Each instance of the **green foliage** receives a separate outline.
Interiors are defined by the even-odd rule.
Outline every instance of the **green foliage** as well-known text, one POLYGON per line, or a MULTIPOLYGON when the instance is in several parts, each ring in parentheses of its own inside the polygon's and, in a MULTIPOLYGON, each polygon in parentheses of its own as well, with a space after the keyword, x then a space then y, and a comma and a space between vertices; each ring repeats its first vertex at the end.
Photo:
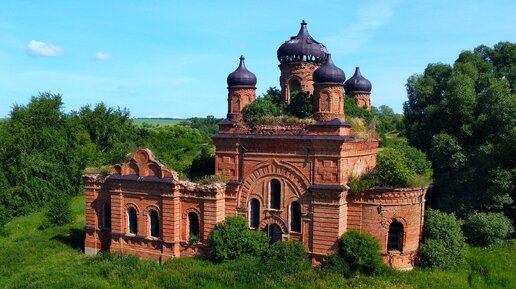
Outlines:
POLYGON ((288 275, 307 270, 311 267, 304 245, 300 242, 291 240, 281 241, 276 242, 267 248, 262 256, 262 263, 263 271, 268 274, 283 275, 288 275))
POLYGON ((412 170, 410 168, 408 164, 408 160, 401 151, 393 148, 386 148, 378 153, 377 158, 376 175, 380 184, 385 185, 399 187, 411 187, 416 185, 416 173, 412 170))
POLYGON ((383 270, 384 265, 380 253, 380 246, 375 238, 368 234, 352 230, 345 233, 340 239, 338 252, 340 260, 334 258, 333 256, 330 260, 331 264, 330 267, 337 268, 344 270, 350 269, 349 271, 339 272, 345 274, 360 273, 368 275, 376 274, 383 270), (342 264, 342 262, 346 262, 347 266, 342 264))
POLYGON ((224 222, 218 223, 210 235, 208 240, 211 250, 211 255, 214 260, 219 262, 221 261, 239 258, 239 257, 248 255, 253 256, 259 256, 264 252, 268 245, 268 237, 264 234, 262 232, 249 230, 248 223, 246 219, 240 216, 227 217, 224 222))
POLYGON ((85 257, 81 250, 84 240, 84 196, 73 197, 72 206, 75 221, 70 225, 37 230, 43 216, 43 212, 33 213, 27 216, 17 217, 6 225, 6 229, 11 233, 7 236, 0 236, 0 288, 12 289, 17 288, 31 289, 48 288, 141 288, 149 289, 160 288, 319 288, 369 288, 376 289, 399 288, 426 288, 430 289, 455 288, 516 288, 516 242, 507 242, 484 248, 471 247, 466 250, 467 256, 465 266, 457 266, 451 270, 417 268, 409 272, 393 272, 372 276, 361 276, 354 278, 345 278, 340 274, 324 268, 309 269, 289 275, 274 275, 263 271, 261 257, 245 257, 220 263, 216 263, 198 258, 174 258, 160 265, 155 261, 143 260, 134 256, 104 253, 95 257, 85 257))
POLYGON ((104 103, 99 103, 93 108, 88 105, 84 106, 77 112, 72 113, 73 119, 85 128, 94 147, 94 151, 90 153, 88 162, 90 166, 110 165, 124 161, 127 153, 136 149, 137 128, 133 123, 128 110, 124 109, 107 107, 104 103))
POLYGON ((257 98, 257 99, 243 108, 242 113, 245 123, 249 125, 252 125, 259 122, 260 118, 264 116, 278 116, 282 114, 282 111, 280 107, 268 98, 257 98))
POLYGON ((192 160, 192 163, 188 170, 188 174, 190 178, 198 178, 204 176, 213 175, 215 172, 215 154, 212 148, 204 146, 201 149, 200 154, 192 160))
POLYGON ((289 114, 299 118, 308 118, 313 116, 313 111, 312 96, 305 92, 300 91, 296 91, 291 94, 290 103, 286 106, 285 111, 289 114))
POLYGON ((465 217, 474 211, 503 211, 514 220, 515 213, 514 200, 516 196, 515 184, 516 178, 515 162, 516 148, 516 43, 501 42, 490 48, 482 45, 471 51, 463 51, 452 66, 443 64, 429 64, 422 75, 411 76, 407 83, 408 100, 404 105, 404 122, 409 143, 427 154, 434 167, 434 183, 428 194, 428 201, 430 205, 465 217))
POLYGON ((186 121, 181 122, 182 125, 186 125, 191 127, 197 129, 205 139, 209 142, 211 142, 211 137, 218 132, 218 123, 223 119, 217 118, 211 115, 209 115, 205 118, 193 117, 186 121))
POLYGON ((373 120, 373 115, 371 112, 364 108, 358 106, 353 98, 345 95, 344 100, 344 107, 346 118, 350 117, 357 118, 361 118, 365 120, 367 124, 370 124, 373 120))
POLYGON ((69 197, 65 195, 57 196, 50 203, 48 211, 45 214, 46 220, 45 218, 45 223, 49 225, 60 226, 64 225, 69 224, 73 221, 72 218, 72 212, 70 206, 70 202, 69 197))
POLYGON ((403 115, 394 113, 394 111, 389 107, 385 105, 381 105, 377 108, 373 106, 371 109, 371 113, 374 117, 376 121, 376 127, 378 134, 382 136, 387 133, 398 132, 403 132, 403 115))
POLYGON ((465 237, 466 235, 468 243, 480 246, 486 246, 501 242, 503 240, 509 236, 514 230, 512 223, 503 213, 488 213, 478 212, 470 215, 463 226, 465 237))
POLYGON ((352 194, 356 194, 361 193, 375 186, 379 185, 379 181, 377 177, 373 174, 365 174, 367 175, 359 176, 360 177, 355 176, 351 176, 348 181, 347 185, 349 186, 351 195, 352 194))
POLYGON ((4 217, 10 218, 42 207, 50 200, 58 196, 69 194, 78 194, 81 190, 81 174, 86 164, 90 141, 87 135, 81 127, 62 111, 62 105, 61 96, 48 93, 42 93, 36 97, 33 97, 28 105, 15 105, 10 114, 10 118, 0 126, 0 206, 5 210, 4 217))
POLYGON ((420 265, 433 268, 451 268, 463 262, 465 251, 465 239, 462 233, 461 228, 462 222, 456 218, 453 214, 449 214, 428 208, 425 210, 425 220, 423 230, 423 239, 420 251, 420 265))

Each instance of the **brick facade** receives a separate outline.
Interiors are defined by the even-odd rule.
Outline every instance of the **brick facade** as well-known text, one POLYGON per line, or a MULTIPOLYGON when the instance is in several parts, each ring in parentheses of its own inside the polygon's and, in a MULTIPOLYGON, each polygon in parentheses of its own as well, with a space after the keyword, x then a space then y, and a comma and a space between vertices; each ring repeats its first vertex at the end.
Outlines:
MULTIPOLYGON (((369 233, 379 241, 385 262, 396 268, 409 270, 413 266, 422 231, 426 188, 374 188, 357 195, 351 195, 347 183, 350 176, 360 176, 374 170, 379 141, 375 139, 358 139, 352 136, 352 128, 345 120, 344 97, 353 97, 344 95, 344 73, 339 81, 314 83, 312 75, 319 65, 304 60, 280 64, 281 73, 280 84, 285 102, 289 101, 292 80, 296 81, 297 88, 313 94, 314 120, 291 125, 249 127, 242 120, 241 108, 255 100, 256 77, 245 68, 242 56, 239 68, 228 77, 228 114, 226 119, 219 123, 219 131, 213 138, 216 149, 215 173, 228 181, 224 184, 201 185, 179 180, 176 173, 162 165, 148 149, 140 149, 123 164, 115 165, 108 176, 88 175, 83 176, 86 199, 86 230, 85 253, 92 255, 102 250, 136 255, 162 262, 171 258, 206 254, 207 238, 217 223, 232 215, 241 215, 249 220, 250 229, 265 231, 273 240, 290 239, 301 241, 315 264, 336 250, 340 236, 351 229, 369 233)), ((354 96, 359 105, 370 109, 369 93, 354 96)), ((307 36, 306 23, 302 21, 302 35, 307 36)))

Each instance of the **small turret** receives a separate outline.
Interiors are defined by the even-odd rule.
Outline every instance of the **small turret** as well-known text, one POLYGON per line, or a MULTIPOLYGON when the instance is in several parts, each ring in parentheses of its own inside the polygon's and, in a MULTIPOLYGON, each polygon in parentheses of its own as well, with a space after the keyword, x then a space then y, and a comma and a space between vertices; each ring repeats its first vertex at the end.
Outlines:
POLYGON ((345 75, 344 71, 336 66, 332 61, 331 54, 327 54, 326 61, 323 65, 316 69, 313 74, 314 86, 313 102, 314 118, 319 121, 328 121, 337 118, 344 120, 344 87, 345 75))
POLYGON ((368 110, 371 110, 370 96, 372 88, 372 85, 370 81, 362 76, 359 67, 356 68, 354 75, 349 79, 345 83, 345 89, 346 95, 352 96, 359 107, 364 107, 368 110))
POLYGON ((251 72, 246 68, 244 60, 245 60, 244 56, 241 56, 238 68, 233 72, 229 74, 227 78, 228 90, 228 110, 227 119, 234 122, 238 122, 242 121, 242 114, 241 112, 244 106, 250 103, 256 99, 256 87, 257 80, 256 75, 251 72))

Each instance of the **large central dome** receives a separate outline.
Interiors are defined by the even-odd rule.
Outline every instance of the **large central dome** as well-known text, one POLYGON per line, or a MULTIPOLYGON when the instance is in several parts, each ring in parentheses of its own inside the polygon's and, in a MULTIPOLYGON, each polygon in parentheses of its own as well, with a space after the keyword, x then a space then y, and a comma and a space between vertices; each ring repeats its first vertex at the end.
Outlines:
POLYGON ((325 46, 312 38, 306 27, 307 23, 303 20, 301 23, 301 27, 299 33, 295 36, 291 37, 291 39, 282 44, 277 51, 277 56, 280 63, 290 63, 302 61, 317 63, 323 63, 328 52, 325 46))

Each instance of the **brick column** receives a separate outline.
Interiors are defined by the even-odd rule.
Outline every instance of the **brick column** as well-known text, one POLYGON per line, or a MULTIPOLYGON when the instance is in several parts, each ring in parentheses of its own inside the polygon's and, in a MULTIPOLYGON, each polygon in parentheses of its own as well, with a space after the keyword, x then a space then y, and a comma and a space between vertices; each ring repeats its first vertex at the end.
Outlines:
POLYGON ((162 197, 162 234, 164 243, 163 245, 162 260, 180 256, 180 192, 178 186, 173 185, 171 194, 164 194, 162 197))
POLYGON ((120 253, 123 251, 123 247, 122 236, 126 233, 124 228, 125 214, 125 210, 122 192, 120 188, 116 188, 109 191, 110 195, 111 203, 111 236, 112 238, 110 248, 110 252, 115 252, 120 253))
POLYGON ((216 223, 223 221, 225 218, 225 209, 224 211, 225 203, 225 198, 223 189, 213 192, 215 198, 205 199, 204 204, 204 208, 203 212, 202 221, 203 226, 202 231, 203 232, 201 241, 206 241, 209 235, 215 227, 216 223))
POLYGON ((86 255, 96 255, 100 249, 100 242, 98 238, 97 230, 98 226, 98 217, 96 209, 94 205, 95 200, 97 200, 99 187, 94 176, 87 175, 83 177, 85 193, 85 205, 86 225, 85 229, 86 233, 84 249, 86 255))

